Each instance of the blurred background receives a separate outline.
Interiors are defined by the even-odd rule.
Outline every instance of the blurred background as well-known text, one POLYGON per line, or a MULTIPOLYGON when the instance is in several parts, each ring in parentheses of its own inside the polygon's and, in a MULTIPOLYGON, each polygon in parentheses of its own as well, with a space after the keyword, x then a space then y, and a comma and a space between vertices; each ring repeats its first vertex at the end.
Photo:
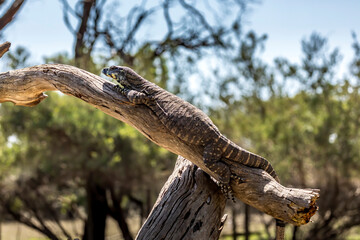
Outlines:
MULTIPOLYGON (((314 222, 299 228, 287 226, 285 239, 360 239, 360 43, 357 37, 360 33, 359 0, 340 1, 199 0, 144 0, 126 1, 104 0, 0 0, 0 42, 10 41, 13 47, 0 61, 0 71, 6 71, 46 63, 60 63, 73 65, 99 75, 102 68, 111 65, 125 65, 134 68, 139 74, 194 104, 206 112, 225 135, 241 146, 269 159, 285 186, 322 189, 318 212, 313 218, 314 222)), ((173 169, 176 156, 156 146, 132 128, 108 116, 79 100, 53 91, 44 102, 33 108, 19 107, 9 103, 0 104, 0 240, 45 239, 133 239, 151 209, 159 191, 173 169)), ((274 237, 274 222, 272 218, 239 202, 226 206, 229 217, 221 239, 270 239, 274 237)))

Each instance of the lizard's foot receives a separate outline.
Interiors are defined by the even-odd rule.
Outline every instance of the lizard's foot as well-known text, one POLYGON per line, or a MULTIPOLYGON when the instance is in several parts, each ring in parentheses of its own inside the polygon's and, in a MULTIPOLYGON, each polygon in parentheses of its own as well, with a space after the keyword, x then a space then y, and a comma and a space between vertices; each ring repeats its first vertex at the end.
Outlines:
POLYGON ((231 190, 230 183, 231 177, 232 175, 229 166, 225 163, 220 161, 222 152, 220 148, 219 148, 213 144, 209 144, 205 146, 204 151, 203 158, 205 166, 212 172, 216 175, 216 180, 218 181, 218 185, 223 193, 227 199, 231 199, 235 202, 232 189, 231 190))
POLYGON ((115 85, 114 88, 116 91, 122 94, 124 94, 124 87, 120 85, 115 85))
POLYGON ((231 198, 233 202, 235 202, 235 198, 234 197, 233 192, 229 184, 224 184, 220 182, 218 185, 219 186, 221 191, 227 199, 230 199, 231 198))
MULTIPOLYGON (((222 193, 224 194, 227 199, 229 199, 231 198, 234 203, 236 202, 233 193, 233 191, 230 185, 219 182, 218 184, 222 193)), ((246 182, 244 181, 246 180, 234 174, 231 174, 230 178, 238 183, 238 184, 246 182)))
POLYGON ((234 174, 231 174, 230 179, 235 181, 239 184, 246 182, 244 181, 246 180, 234 174))

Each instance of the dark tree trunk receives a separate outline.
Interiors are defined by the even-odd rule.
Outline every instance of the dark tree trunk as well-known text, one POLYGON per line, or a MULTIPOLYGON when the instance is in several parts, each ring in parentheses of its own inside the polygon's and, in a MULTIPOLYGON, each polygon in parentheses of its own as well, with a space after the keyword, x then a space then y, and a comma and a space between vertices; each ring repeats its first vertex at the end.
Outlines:
POLYGON ((111 198, 113 205, 112 207, 109 207, 109 212, 112 217, 116 220, 125 240, 133 240, 133 238, 130 232, 128 225, 126 221, 126 217, 122 208, 121 207, 121 202, 122 196, 118 197, 119 196, 116 196, 113 186, 111 186, 110 190, 111 194, 111 198))
POLYGON ((85 35, 87 34, 88 30, 88 25, 91 12, 92 8, 97 5, 96 4, 96 0, 90 0, 86 1, 83 1, 82 6, 82 13, 81 22, 78 29, 76 33, 76 41, 74 51, 75 58, 75 62, 76 66, 88 69, 88 64, 90 60, 90 51, 85 44, 85 35))
POLYGON ((146 208, 145 217, 147 217, 150 213, 152 209, 153 203, 151 196, 151 191, 152 190, 148 189, 146 191, 146 208))
POLYGON ((250 229, 249 231, 250 225, 250 206, 246 204, 245 205, 245 212, 244 217, 245 217, 244 221, 245 233, 245 240, 249 240, 250 236, 250 229))
POLYGON ((298 230, 298 226, 294 226, 293 229, 293 233, 292 240, 296 240, 297 239, 296 234, 298 230))
POLYGON ((83 240, 105 240, 105 232, 106 220, 108 209, 106 198, 106 193, 105 189, 98 184, 94 175, 90 175, 87 180, 86 188, 87 196, 87 207, 88 217, 85 223, 85 226, 83 240))
POLYGON ((237 210, 235 206, 233 206, 232 209, 232 228, 233 236, 233 240, 236 240, 237 238, 237 221, 236 223, 237 215, 237 210))
POLYGON ((118 225, 122 232, 124 240, 133 240, 133 237, 132 237, 126 221, 126 219, 124 215, 123 211, 120 207, 116 209, 116 211, 113 216, 116 221, 117 221, 118 225))

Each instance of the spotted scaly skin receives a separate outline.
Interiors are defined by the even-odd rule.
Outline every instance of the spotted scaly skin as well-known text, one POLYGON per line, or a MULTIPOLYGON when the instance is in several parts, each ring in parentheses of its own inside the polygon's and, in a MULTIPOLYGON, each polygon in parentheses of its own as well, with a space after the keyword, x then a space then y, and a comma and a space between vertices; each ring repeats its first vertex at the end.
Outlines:
MULTIPOLYGON (((130 68, 121 66, 112 66, 102 70, 104 74, 116 80, 120 85, 115 86, 118 92, 128 98, 129 102, 136 104, 143 104, 149 107, 155 114, 163 125, 172 133, 190 145, 202 146, 204 148, 203 157, 204 164, 207 168, 218 176, 217 179, 222 192, 229 198, 230 195, 234 201, 230 185, 230 180, 242 181, 238 176, 231 174, 229 167, 224 163, 220 161, 222 157, 242 164, 251 167, 263 169, 279 182, 279 179, 270 163, 264 158, 248 151, 240 147, 220 133, 218 129, 207 115, 191 104, 161 88, 155 84, 143 78, 130 68)), ((284 223, 277 219, 277 233, 276 240, 284 240, 284 223)))
POLYGON ((218 129, 207 115, 196 107, 173 94, 144 79, 128 67, 114 66, 102 70, 104 74, 116 80, 121 84, 116 86, 119 92, 128 98, 131 103, 136 104, 144 104, 152 110, 167 129, 178 137, 189 144, 204 147, 203 159, 206 167, 218 176, 218 181, 224 185, 228 185, 230 181, 231 175, 229 167, 220 161, 221 158, 226 158, 250 167, 259 168, 264 170, 277 180, 279 179, 273 168, 268 161, 264 158, 248 151, 240 147, 220 133, 218 129))

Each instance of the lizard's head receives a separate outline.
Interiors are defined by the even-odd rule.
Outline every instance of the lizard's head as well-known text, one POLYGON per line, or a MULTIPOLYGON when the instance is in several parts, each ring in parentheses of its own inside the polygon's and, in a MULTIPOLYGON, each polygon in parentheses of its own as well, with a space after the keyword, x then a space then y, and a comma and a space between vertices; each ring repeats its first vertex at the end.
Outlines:
POLYGON ((141 76, 140 76, 134 71, 130 68, 121 66, 112 66, 108 68, 104 68, 102 71, 103 74, 114 79, 120 84, 127 87, 135 88, 139 86, 143 83, 143 80, 141 76))

